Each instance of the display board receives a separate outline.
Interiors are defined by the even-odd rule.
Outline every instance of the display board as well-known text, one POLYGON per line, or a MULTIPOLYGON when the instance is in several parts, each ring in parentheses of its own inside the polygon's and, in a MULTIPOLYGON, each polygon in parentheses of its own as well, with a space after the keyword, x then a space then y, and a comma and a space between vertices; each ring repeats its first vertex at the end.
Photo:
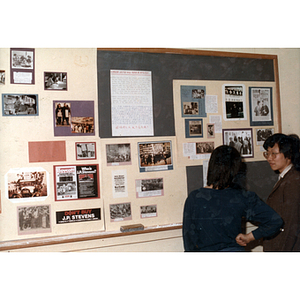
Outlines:
POLYGON ((271 187, 272 177, 262 154, 262 143, 269 134, 281 131, 281 120, 277 63, 277 56, 267 55, 172 49, 33 49, 19 49, 7 50, 6 56, 19 61, 19 69, 23 66, 22 57, 30 54, 31 77, 36 79, 25 85, 20 80, 28 80, 29 74, 18 74, 15 81, 1 86, 3 136, 3 154, 7 160, 2 162, 1 178, 1 209, 0 220, 2 228, 6 228, 1 234, 1 242, 15 240, 53 238, 58 237, 62 243, 70 234, 80 235, 80 242, 91 233, 124 233, 121 228, 158 229, 181 225, 184 201, 190 191, 205 184, 207 164, 212 150, 221 144, 232 144, 240 150, 248 169, 246 184, 264 200, 271 187), (254 175, 258 167, 263 177, 254 175), (13 151, 18 156, 14 159, 9 153, 13 151))

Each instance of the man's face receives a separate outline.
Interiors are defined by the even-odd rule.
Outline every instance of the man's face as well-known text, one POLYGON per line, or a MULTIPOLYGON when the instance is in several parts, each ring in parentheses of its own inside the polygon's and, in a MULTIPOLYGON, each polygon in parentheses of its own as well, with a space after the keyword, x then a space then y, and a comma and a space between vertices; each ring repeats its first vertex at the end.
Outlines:
POLYGON ((278 171, 281 173, 291 162, 292 161, 288 158, 285 158, 283 153, 280 153, 278 144, 276 144, 271 148, 269 147, 267 151, 269 156, 268 156, 267 160, 270 165, 271 169, 274 171, 278 171))

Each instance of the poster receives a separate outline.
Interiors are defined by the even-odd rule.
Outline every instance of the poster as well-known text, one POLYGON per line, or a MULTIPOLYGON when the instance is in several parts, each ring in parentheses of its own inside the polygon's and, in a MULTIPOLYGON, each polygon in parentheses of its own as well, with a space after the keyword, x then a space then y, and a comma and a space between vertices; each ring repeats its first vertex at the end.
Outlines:
POLYGON ((113 193, 113 198, 126 197, 128 197, 127 177, 127 170, 125 169, 123 170, 114 170, 112 171, 113 193))
POLYGON ((74 200, 92 198, 99 198, 99 180, 98 165, 69 165, 67 166, 54 166, 55 186, 55 195, 56 201, 70 200, 74 200))
POLYGON ((153 121, 153 111, 152 88, 152 76, 151 71, 141 71, 119 70, 111 70, 110 73, 111 101, 112 136, 154 136, 153 121))
POLYGON ((91 209, 83 209, 75 210, 57 211, 56 214, 56 224, 63 224, 81 222, 93 221, 97 221, 101 220, 101 209, 99 208, 93 208, 91 209))

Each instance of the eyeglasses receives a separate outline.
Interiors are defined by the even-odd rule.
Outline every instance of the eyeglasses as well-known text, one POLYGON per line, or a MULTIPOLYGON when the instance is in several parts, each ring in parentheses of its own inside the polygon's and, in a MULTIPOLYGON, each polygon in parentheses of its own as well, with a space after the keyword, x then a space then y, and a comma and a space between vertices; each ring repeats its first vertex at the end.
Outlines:
POLYGON ((273 152, 269 152, 265 151, 267 152, 263 152, 263 155, 267 160, 270 155, 272 159, 276 159, 274 158, 278 157, 276 156, 282 152, 275 153, 273 152))

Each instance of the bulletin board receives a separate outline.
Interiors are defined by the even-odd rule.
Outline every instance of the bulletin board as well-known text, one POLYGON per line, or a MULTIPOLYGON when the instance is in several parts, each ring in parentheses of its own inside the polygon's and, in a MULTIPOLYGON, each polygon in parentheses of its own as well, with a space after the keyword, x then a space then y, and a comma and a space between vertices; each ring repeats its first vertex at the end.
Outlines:
MULTIPOLYGON (((3 171, 0 224, 5 227, 10 224, 8 231, 2 233, 2 241, 16 240, 21 242, 29 239, 41 246, 47 237, 48 244, 69 241, 83 241, 90 238, 101 238, 103 234, 115 233, 122 237, 121 227, 134 225, 143 226, 146 231, 181 227, 184 202, 189 192, 204 185, 206 168, 212 150, 236 137, 248 142, 248 147, 243 156, 248 171, 245 185, 265 200, 273 184, 273 174, 262 155, 262 142, 267 134, 281 131, 281 120, 277 56, 269 55, 176 49, 95 49, 94 64, 89 64, 89 59, 81 48, 74 57, 67 50, 45 49, 34 49, 34 72, 45 76, 41 88, 36 88, 40 81, 29 85, 26 91, 15 82, 13 91, 9 85, 2 90, 2 116, 8 128, 19 128, 10 132, 11 138, 15 140, 20 135, 31 137, 16 146, 24 164, 18 166, 9 155, 3 171), (44 189, 31 192, 27 202, 7 192, 8 186, 24 180, 29 182, 33 177, 44 189), (131 93, 135 87, 146 92, 138 109, 127 106, 115 95, 117 90, 123 97, 129 81, 131 93), (123 111, 127 113, 126 120, 146 120, 150 128, 135 126, 138 131, 119 131, 112 127, 118 118, 124 120, 123 111), (23 111, 21 116, 11 109, 10 103, 20 98, 36 105, 23 111), (257 102, 268 101, 268 115, 255 117, 257 102), (40 225, 33 224, 27 225, 23 222, 24 214, 38 214, 40 225), (66 107, 68 114, 66 121, 59 116, 61 107, 66 107), (58 83, 48 85, 50 77, 58 77, 58 83), (125 80, 121 79, 122 89, 118 89, 119 76, 124 76, 125 80), (23 171, 28 178, 22 179, 18 176, 23 171), (124 110, 118 110, 116 104, 120 104, 124 110), (16 222, 10 221, 13 214, 16 222), (58 57, 62 60, 51 61, 58 57), (44 56, 42 62, 37 59, 44 56), (24 120, 29 120, 24 127, 24 120), (47 130, 52 125, 53 131, 47 130)), ((139 100, 140 94, 133 94, 131 98, 139 100)), ((4 148, 4 153, 9 154, 8 144, 4 148)), ((264 111, 261 104, 259 111, 264 111)), ((134 101, 127 97, 126 101, 134 101)))

